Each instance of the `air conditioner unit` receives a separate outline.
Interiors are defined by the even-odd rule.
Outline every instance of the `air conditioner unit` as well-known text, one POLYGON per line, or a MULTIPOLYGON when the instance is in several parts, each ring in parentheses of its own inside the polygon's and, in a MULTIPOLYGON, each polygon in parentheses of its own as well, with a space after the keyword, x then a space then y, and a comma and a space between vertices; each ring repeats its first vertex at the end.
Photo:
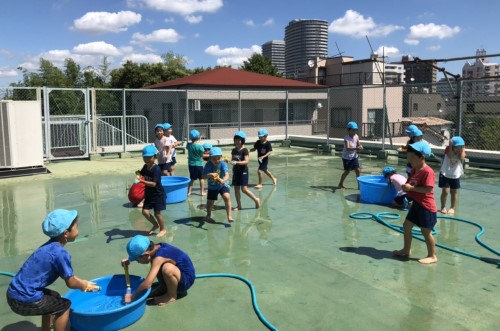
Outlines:
POLYGON ((41 106, 40 101, 20 101, 4 100, 0 102, 0 169, 13 169, 17 168, 43 166, 43 142, 42 129, 41 106))
POLYGON ((193 107, 194 111, 201 111, 201 104, 200 100, 194 100, 193 103, 193 107))

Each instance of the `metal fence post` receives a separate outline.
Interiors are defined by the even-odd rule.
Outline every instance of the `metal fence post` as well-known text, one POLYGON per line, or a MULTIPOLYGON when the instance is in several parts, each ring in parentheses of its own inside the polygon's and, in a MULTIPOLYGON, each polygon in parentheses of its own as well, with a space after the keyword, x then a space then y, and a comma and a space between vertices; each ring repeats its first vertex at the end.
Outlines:
POLYGON ((126 94, 125 89, 122 89, 122 137, 123 147, 123 151, 126 152, 127 148, 127 143, 126 134, 127 130, 126 119, 126 94))
POLYGON ((190 125, 189 120, 189 103, 188 94, 188 90, 185 90, 185 108, 186 114, 185 118, 186 126, 186 140, 189 141, 189 129, 190 125))
POLYGON ((285 111, 286 112, 285 117, 285 139, 289 140, 288 139, 288 122, 289 116, 288 112, 289 108, 289 99, 288 95, 289 91, 287 89, 286 94, 285 111))
POLYGON ((241 90, 239 90, 238 93, 238 130, 241 130, 241 90))
POLYGON ((456 103, 457 110, 456 108, 457 114, 457 124, 456 122, 457 128, 457 135, 460 136, 462 135, 462 118, 463 114, 462 103, 463 99, 462 98, 462 85, 463 81, 461 80, 457 80, 457 105, 456 103))
POLYGON ((326 134, 327 132, 326 142, 327 146, 329 145, 330 129, 331 125, 330 124, 331 117, 330 119, 330 88, 328 88, 327 91, 327 123, 326 134))

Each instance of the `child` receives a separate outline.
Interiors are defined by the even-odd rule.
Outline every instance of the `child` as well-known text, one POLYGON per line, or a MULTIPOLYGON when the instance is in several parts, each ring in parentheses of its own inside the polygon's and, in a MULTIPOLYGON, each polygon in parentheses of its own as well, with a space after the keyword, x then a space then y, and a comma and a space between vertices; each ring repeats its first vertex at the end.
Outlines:
POLYGON ((200 132, 194 129, 190 133, 191 143, 187 144, 186 148, 188 152, 188 166, 191 182, 190 180, 188 191, 188 197, 192 192, 192 187, 195 180, 200 180, 200 193, 203 197, 205 195, 203 173, 203 168, 202 157, 205 151, 203 147, 200 143, 200 132))
POLYGON ((412 205, 407 215, 403 225, 404 231, 404 248, 393 253, 397 256, 407 257, 411 256, 412 229, 415 224, 419 227, 425 240, 428 252, 427 257, 417 260, 423 264, 437 263, 437 259, 435 247, 435 240, 431 232, 437 221, 436 215, 437 211, 433 191, 435 180, 434 170, 427 165, 425 159, 431 156, 431 147, 425 142, 421 141, 409 145, 407 153, 407 157, 412 166, 412 170, 411 175, 406 184, 402 186, 403 189, 413 201, 412 205))
POLYGON ((403 191, 402 186, 407 182, 407 178, 399 174, 397 174, 394 168, 390 166, 383 168, 383 175, 388 181, 388 185, 394 185, 397 194, 395 198, 392 203, 393 206, 397 208, 402 208, 406 211, 408 208, 408 203, 407 194, 403 191))
POLYGON ((222 162, 222 150, 218 147, 212 147, 210 151, 210 157, 203 170, 203 177, 204 179, 208 178, 207 210, 207 214, 205 218, 205 222, 211 220, 211 213, 214 203, 217 199, 218 194, 220 194, 224 200, 228 221, 233 222, 234 220, 231 214, 231 204, 230 191, 227 183, 229 176, 228 168, 226 162, 222 162))
POLYGON ((442 190, 440 199, 441 203, 441 213, 446 214, 454 215, 456 206, 457 196, 457 191, 460 187, 460 178, 464 173, 462 162, 465 160, 465 141, 459 136, 455 136, 450 141, 450 145, 445 148, 445 154, 440 171, 439 182, 439 186, 442 190), (451 192, 451 203, 449 211, 446 208, 446 201, 449 192, 451 192))
POLYGON ((71 301, 60 296, 58 292, 47 288, 59 277, 63 278, 68 288, 77 289, 84 291, 95 291, 100 289, 92 282, 75 277, 72 266, 70 253, 63 247, 69 242, 73 242, 78 235, 78 214, 76 210, 68 210, 58 209, 49 213, 43 222, 42 227, 44 234, 48 236, 50 240, 38 248, 26 261, 12 280, 7 290, 7 301, 13 312, 23 316, 42 316, 42 331, 47 331, 51 329, 51 317, 54 316, 53 324, 56 331, 66 329, 68 323, 71 301))
POLYGON ((212 147, 213 146, 209 143, 205 143, 201 146, 203 146, 204 150, 203 156, 202 157, 203 161, 208 161, 209 159, 210 150, 212 147))
POLYGON ((195 270, 192 262, 188 255, 178 248, 167 243, 163 243, 155 244, 146 237, 141 235, 137 235, 131 239, 127 245, 128 258, 121 261, 122 266, 130 264, 130 262, 137 261, 138 263, 151 265, 149 273, 133 294, 127 293, 123 299, 127 303, 133 301, 142 295, 142 293, 152 287, 154 280, 157 279, 160 285, 151 291, 149 298, 154 298, 155 303, 160 306, 173 302, 187 295, 187 291, 193 284, 195 280, 195 270))
POLYGON ((144 216, 153 226, 148 233, 149 235, 153 234, 155 230, 159 228, 160 232, 155 236, 161 237, 166 235, 166 230, 164 224, 164 220, 161 211, 166 210, 166 196, 161 181, 161 171, 158 165, 154 164, 158 151, 155 146, 148 145, 143 148, 142 153, 144 164, 143 168, 139 171, 142 178, 138 180, 146 185, 145 195, 142 212, 144 216), (150 209, 154 209, 154 216, 150 214, 150 209))
POLYGON ((157 124, 155 127, 155 133, 156 137, 154 143, 155 146, 159 152, 158 155, 158 165, 161 169, 162 175, 167 176, 170 171, 170 163, 167 161, 170 159, 171 149, 171 143, 168 138, 164 136, 163 124, 157 124))
POLYGON ((241 195, 240 190, 254 201, 256 210, 260 205, 260 201, 248 188, 249 176, 248 172, 249 154, 248 149, 244 147, 246 136, 245 132, 241 131, 237 131, 233 138, 235 147, 231 153, 231 163, 233 166, 233 173, 232 186, 234 187, 237 206, 232 209, 236 211, 242 209, 241 200, 241 195))
POLYGON ((273 181, 273 185, 277 185, 277 178, 273 176, 271 172, 268 169, 268 159, 271 154, 272 150, 271 143, 267 140, 268 132, 265 128, 260 128, 258 134, 259 140, 255 142, 253 147, 250 152, 257 150, 259 166, 258 171, 258 184, 254 187, 258 189, 263 187, 263 172, 273 181))
POLYGON ((172 130, 173 132, 172 125, 169 123, 164 123, 163 126, 164 130, 164 134, 166 137, 170 142, 171 154, 170 152, 169 167, 170 167, 169 174, 170 176, 174 176, 175 167, 176 161, 176 151, 175 147, 176 147, 182 144, 182 142, 178 142, 176 138, 172 135, 172 130))
POLYGON ((356 177, 360 177, 360 168, 358 158, 358 151, 363 148, 360 142, 359 138, 357 134, 358 126, 356 122, 348 122, 347 127, 348 134, 344 138, 344 146, 342 156, 344 171, 339 182, 338 187, 341 189, 345 189, 344 182, 345 179, 352 169, 355 171, 356 177))
MULTIPOLYGON (((409 138, 406 145, 404 146, 400 146, 397 150, 400 152, 406 152, 408 148, 409 145, 419 141, 423 141, 423 133, 416 125, 412 124, 407 127, 405 131, 407 134, 409 138)), ((409 177, 411 172, 411 164, 407 162, 406 171, 408 177, 409 177)))

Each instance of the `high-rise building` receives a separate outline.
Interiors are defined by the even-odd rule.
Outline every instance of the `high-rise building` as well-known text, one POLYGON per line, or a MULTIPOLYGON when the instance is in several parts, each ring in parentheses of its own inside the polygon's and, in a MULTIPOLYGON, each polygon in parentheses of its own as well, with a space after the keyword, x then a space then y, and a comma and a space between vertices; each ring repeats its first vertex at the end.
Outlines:
POLYGON ((404 55, 401 61, 404 65, 405 73, 405 83, 412 85, 418 85, 418 87, 426 88, 434 92, 435 90, 435 84, 437 80, 437 68, 435 68, 436 62, 426 63, 422 63, 410 61, 410 56, 404 55))
POLYGON ((287 78, 301 79, 308 78, 304 77, 308 65, 314 65, 313 61, 317 58, 326 58, 328 51, 328 23, 326 20, 312 19, 296 19, 289 22, 285 29, 285 73, 287 78))
POLYGON ((277 68, 279 73, 284 75, 285 71, 285 41, 281 40, 274 40, 266 42, 262 46, 262 55, 266 57, 271 59, 273 65, 277 68))
POLYGON ((498 76, 500 72, 498 63, 490 63, 487 58, 485 49, 478 49, 476 52, 476 60, 472 64, 467 61, 463 67, 462 72, 462 76, 471 80, 465 81, 462 89, 464 98, 465 97, 477 96, 482 95, 486 96, 491 95, 500 95, 500 84, 497 83, 496 79, 490 79, 488 78, 498 76), (474 79, 482 79, 480 80, 472 80, 474 79))

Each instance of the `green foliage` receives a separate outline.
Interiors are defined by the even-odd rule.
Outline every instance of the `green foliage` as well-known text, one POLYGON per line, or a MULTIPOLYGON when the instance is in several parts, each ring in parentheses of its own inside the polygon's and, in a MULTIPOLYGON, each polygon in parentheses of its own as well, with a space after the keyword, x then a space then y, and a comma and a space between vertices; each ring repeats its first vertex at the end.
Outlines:
POLYGON ((243 64, 240 68, 244 70, 261 74, 272 75, 270 76, 282 77, 279 73, 277 68, 273 65, 271 59, 255 52, 248 60, 243 62, 243 64))

